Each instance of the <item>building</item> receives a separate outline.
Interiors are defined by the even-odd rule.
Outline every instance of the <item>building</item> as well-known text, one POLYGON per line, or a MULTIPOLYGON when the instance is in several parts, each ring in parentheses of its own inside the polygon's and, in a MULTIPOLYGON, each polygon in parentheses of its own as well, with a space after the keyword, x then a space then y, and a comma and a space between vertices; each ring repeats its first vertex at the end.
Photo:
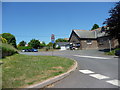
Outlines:
POLYGON ((70 48, 69 42, 57 42, 56 44, 56 48, 59 47, 60 47, 60 50, 66 50, 70 48))
POLYGON ((113 38, 108 35, 110 34, 105 33, 105 31, 107 27, 106 26, 93 30, 72 30, 72 32, 69 39, 69 43, 73 46, 71 47, 75 47, 81 49, 102 49, 115 48, 118 44, 118 40, 113 38))
POLYGON ((73 47, 76 47, 80 49, 97 49, 98 48, 96 35, 94 34, 96 34, 95 31, 83 30, 72 30, 72 32, 69 39, 70 45, 71 43, 73 47))

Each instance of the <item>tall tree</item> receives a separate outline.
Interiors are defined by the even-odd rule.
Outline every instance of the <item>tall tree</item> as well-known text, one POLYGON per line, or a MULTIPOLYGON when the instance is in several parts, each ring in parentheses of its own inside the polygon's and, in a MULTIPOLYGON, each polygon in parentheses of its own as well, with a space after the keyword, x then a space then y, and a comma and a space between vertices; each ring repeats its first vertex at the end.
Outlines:
POLYGON ((30 40, 30 42, 28 44, 29 46, 34 48, 37 49, 40 47, 40 41, 35 39, 34 39, 30 40))
POLYGON ((25 46, 26 44, 26 42, 25 41, 21 41, 19 44, 19 46, 25 46))
POLYGON ((95 24, 94 24, 91 30, 93 30, 99 28, 99 25, 95 24))
POLYGON ((119 45, 120 47, 120 1, 114 5, 116 6, 110 10, 109 9, 110 16, 109 14, 110 17, 106 19, 106 21, 102 24, 106 24, 109 28, 109 30, 108 30, 111 36, 117 39, 118 39, 119 45))
POLYGON ((9 44, 13 45, 16 49, 17 48, 16 43, 16 41, 15 36, 9 33, 4 33, 3 32, 2 37, 6 39, 8 43, 9 44))

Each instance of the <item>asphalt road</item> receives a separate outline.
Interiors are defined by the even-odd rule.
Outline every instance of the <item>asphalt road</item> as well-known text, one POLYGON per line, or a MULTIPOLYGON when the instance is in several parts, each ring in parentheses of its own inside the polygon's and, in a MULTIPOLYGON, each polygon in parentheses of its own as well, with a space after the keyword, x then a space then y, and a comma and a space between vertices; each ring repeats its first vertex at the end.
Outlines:
MULTIPOLYGON (((72 73, 67 77, 65 79, 61 80, 53 85, 53 88, 118 88, 118 85, 120 85, 118 82, 118 62, 119 58, 114 56, 108 56, 104 55, 104 53, 97 50, 76 50, 74 51, 69 50, 65 51, 54 51, 53 54, 55 56, 60 56, 74 59, 78 62, 78 66, 77 70, 72 73)), ((35 55, 52 55, 52 52, 25 52, 20 54, 35 55)))

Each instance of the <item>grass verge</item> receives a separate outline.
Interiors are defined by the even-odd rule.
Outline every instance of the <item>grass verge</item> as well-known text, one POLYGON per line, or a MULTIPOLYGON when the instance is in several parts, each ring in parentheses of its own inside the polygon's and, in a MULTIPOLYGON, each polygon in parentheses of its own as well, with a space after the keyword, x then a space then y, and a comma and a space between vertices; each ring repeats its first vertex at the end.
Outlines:
POLYGON ((17 88, 22 87, 33 84, 44 81, 45 80, 52 77, 56 76, 65 72, 69 70, 69 69, 74 63, 74 61, 70 59, 66 58, 59 57, 55 56, 30 56, 26 55, 16 54, 17 55, 10 56, 3 59, 1 60, 3 60, 2 69, 2 74, 3 76, 2 81, 3 79, 2 83, 2 87, 5 88, 17 88))
POLYGON ((0 58, 4 58, 4 57, 12 55, 18 52, 17 49, 15 49, 12 45, 5 43, 1 43, 0 41, 0 51, 2 55, 1 54, 0 58))
MULTIPOLYGON (((60 49, 48 49, 48 51, 58 51, 60 49)), ((42 49, 38 49, 39 52, 46 51, 46 49, 44 48, 42 49)))
POLYGON ((115 55, 115 51, 118 50, 120 50, 120 48, 118 48, 111 51, 112 52, 108 51, 110 52, 105 52, 106 55, 115 55))

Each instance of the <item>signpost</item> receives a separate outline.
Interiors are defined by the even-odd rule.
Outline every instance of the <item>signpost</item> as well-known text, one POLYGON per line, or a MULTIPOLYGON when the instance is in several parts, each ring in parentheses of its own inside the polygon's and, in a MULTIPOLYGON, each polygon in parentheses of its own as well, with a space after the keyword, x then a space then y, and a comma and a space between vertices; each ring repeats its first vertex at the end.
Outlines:
MULTIPOLYGON (((53 33, 51 36, 51 37, 52 49, 53 49, 53 45, 55 42, 55 37, 53 33)), ((53 50, 52 51, 52 57, 53 55, 53 50)))

